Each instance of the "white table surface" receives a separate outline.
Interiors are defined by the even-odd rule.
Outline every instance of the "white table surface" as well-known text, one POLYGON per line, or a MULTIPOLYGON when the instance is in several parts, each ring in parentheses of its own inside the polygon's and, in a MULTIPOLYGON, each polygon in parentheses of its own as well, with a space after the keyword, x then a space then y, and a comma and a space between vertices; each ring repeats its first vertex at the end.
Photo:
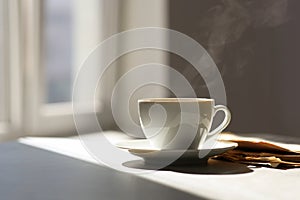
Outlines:
MULTIPOLYGON (((176 168, 169 170, 161 170, 151 173, 137 174, 137 176, 187 192, 192 194, 211 199, 267 199, 298 199, 300 195, 300 169, 295 169, 283 170, 268 168, 248 168, 242 165, 237 165, 229 162, 217 161, 210 161, 209 165, 205 167, 180 168, 176 168)), ((60 138, 29 137, 19 139, 19 142, 28 145, 47 150, 99 165, 102 165, 91 156, 82 145, 78 137, 60 138)), ((110 133, 112 140, 116 142, 128 137, 115 132, 110 133)), ((85 136, 88 137, 93 137, 93 134, 85 136)))

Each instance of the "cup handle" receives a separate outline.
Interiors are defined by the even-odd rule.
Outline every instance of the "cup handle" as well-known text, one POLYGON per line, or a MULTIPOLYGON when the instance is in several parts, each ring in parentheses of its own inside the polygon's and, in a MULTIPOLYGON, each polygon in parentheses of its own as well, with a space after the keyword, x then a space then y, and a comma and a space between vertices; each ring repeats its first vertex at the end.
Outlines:
POLYGON ((220 105, 218 105, 214 107, 214 117, 215 115, 218 111, 223 111, 225 113, 225 117, 222 123, 216 128, 208 133, 208 136, 210 136, 220 133, 227 127, 231 120, 231 114, 229 110, 226 106, 220 105))

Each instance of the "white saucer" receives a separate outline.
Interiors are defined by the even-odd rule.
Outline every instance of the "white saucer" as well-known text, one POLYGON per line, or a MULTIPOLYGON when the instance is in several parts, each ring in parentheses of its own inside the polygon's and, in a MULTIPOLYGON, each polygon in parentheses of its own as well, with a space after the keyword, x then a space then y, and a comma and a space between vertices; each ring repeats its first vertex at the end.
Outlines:
POLYGON ((117 143, 116 145, 118 148, 127 149, 131 154, 135 155, 144 159, 146 163, 157 164, 167 159, 174 158, 172 157, 178 158, 173 164, 187 164, 206 163, 209 157, 221 154, 229 150, 236 148, 239 144, 232 142, 223 142, 219 141, 211 148, 204 148, 196 150, 161 150, 152 146, 148 140, 144 139, 137 139, 135 140, 128 140, 117 143), (178 156, 178 155, 181 155, 179 159, 178 156))

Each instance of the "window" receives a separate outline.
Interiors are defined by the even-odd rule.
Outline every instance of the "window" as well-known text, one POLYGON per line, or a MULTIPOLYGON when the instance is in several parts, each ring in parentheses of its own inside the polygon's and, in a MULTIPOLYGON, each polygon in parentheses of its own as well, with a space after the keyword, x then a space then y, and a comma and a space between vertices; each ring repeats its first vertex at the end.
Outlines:
MULTIPOLYGON (((140 24, 144 20, 140 21, 132 16, 130 11, 144 9, 144 4, 140 2, 136 8, 136 1, 126 4, 119 0, 91 0, 87 1, 81 0, 46 0, 42 1, 38 0, 0 0, 0 133, 17 133, 17 136, 31 135, 38 136, 62 136, 76 133, 73 117, 71 98, 73 81, 80 65, 95 46, 113 34, 127 29, 145 26, 155 26, 155 24, 140 24), (126 15, 120 17, 118 13, 125 14, 118 9, 126 11, 126 15), (9 127, 5 131, 2 127, 9 127), (4 121, 8 122, 3 126, 4 121)), ((118 72, 114 71, 110 79, 113 84, 118 72)), ((108 103, 108 98, 101 98, 100 103, 108 103)), ((153 13, 149 11, 145 18, 150 19, 153 13)), ((139 20, 144 18, 145 12, 140 12, 139 20)), ((105 96, 106 91, 100 90, 99 95, 105 96)), ((156 1, 155 5, 159 6, 161 1, 156 1)), ((103 106, 99 106, 99 112, 103 106)))
POLYGON ((43 64, 45 67, 46 94, 44 99, 45 103, 52 103, 67 102, 71 101, 72 73, 72 56, 72 37, 73 17, 72 13, 73 9, 71 0, 45 0, 42 5, 43 9, 43 13, 41 25, 42 31, 42 43, 44 55, 43 56, 43 64))
MULTIPOLYGON (((24 57, 26 58, 25 68, 23 72, 25 77, 24 102, 24 128, 27 134, 32 135, 67 135, 76 133, 75 125, 73 119, 71 96, 72 84, 78 68, 90 51, 106 37, 110 35, 112 31, 103 28, 105 19, 109 17, 104 16, 104 11, 114 16, 117 11, 111 10, 118 8, 111 5, 117 1, 108 2, 96 0, 87 1, 57 0, 28 0, 23 2, 22 7, 25 16, 22 20, 22 24, 26 24, 24 38, 26 45, 23 50, 24 57)), ((118 21, 110 21, 110 27, 114 27, 118 21)))

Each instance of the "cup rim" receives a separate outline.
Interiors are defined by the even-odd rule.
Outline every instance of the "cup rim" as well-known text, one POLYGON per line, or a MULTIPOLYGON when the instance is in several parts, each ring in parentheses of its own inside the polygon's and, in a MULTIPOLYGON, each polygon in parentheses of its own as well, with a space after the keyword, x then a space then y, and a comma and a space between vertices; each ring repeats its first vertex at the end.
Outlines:
POLYGON ((144 99, 140 99, 139 98, 138 103, 145 102, 214 102, 214 99, 204 98, 142 98, 144 99))

